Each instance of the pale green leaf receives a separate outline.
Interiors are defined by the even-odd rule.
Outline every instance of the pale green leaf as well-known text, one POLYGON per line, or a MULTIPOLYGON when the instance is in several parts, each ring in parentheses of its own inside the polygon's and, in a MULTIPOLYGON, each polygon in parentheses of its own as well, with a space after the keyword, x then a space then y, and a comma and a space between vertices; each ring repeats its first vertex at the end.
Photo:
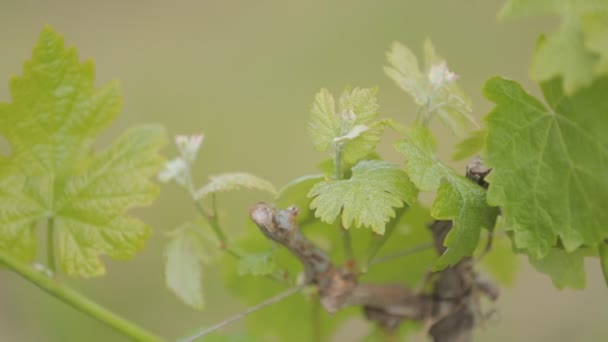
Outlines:
POLYGON ((488 201, 493 205, 501 206, 507 229, 513 231, 515 244, 519 249, 523 249, 535 259, 540 259, 548 254, 559 238, 567 252, 573 252, 583 245, 595 246, 608 235, 608 214, 603 203, 608 203, 608 142, 608 96, 608 78, 599 79, 591 86, 571 97, 566 96, 559 81, 554 81, 541 84, 547 106, 524 91, 517 82, 493 77, 484 87, 484 95, 497 105, 487 117, 487 164, 494 169, 489 177, 488 201))
POLYGON ((196 226, 192 224, 185 224, 170 234, 171 239, 165 248, 165 278, 167 286, 185 303, 190 306, 199 310, 204 308, 205 302, 203 294, 203 264, 208 264, 219 256, 219 252, 218 243, 212 239, 204 237, 210 235, 204 232, 201 227, 196 226))
POLYGON ((395 42, 387 54, 387 60, 391 66, 384 68, 385 73, 403 90, 412 96, 415 102, 419 106, 424 106, 428 100, 428 95, 426 89, 427 79, 421 70, 416 57, 412 51, 399 42, 395 42))
POLYGON ((345 228, 366 226, 379 234, 384 234, 385 225, 395 214, 395 208, 401 207, 406 203, 412 203, 416 200, 417 191, 406 175, 394 164, 381 161, 362 161, 353 167, 351 178, 346 180, 327 180, 316 184, 307 195, 313 199, 310 205, 315 211, 315 216, 328 223, 333 223, 339 215, 345 228))
POLYGON ((437 159, 435 155, 436 144, 434 138, 428 129, 418 126, 416 126, 407 133, 407 137, 404 141, 397 142, 395 146, 397 150, 403 154, 406 158, 405 169, 411 180, 420 190, 425 191, 436 190, 439 186, 441 178, 453 175, 457 175, 457 173, 437 159))
POLYGON ((339 110, 338 114, 343 115, 350 112, 354 113, 354 121, 350 123, 350 128, 370 122, 378 116, 379 112, 378 113, 379 108, 376 96, 376 89, 362 88, 355 88, 352 90, 346 89, 341 95, 339 101, 339 110))
POLYGON ((390 66, 385 68, 386 74, 396 82, 398 86, 413 97, 414 101, 419 107, 417 122, 427 125, 433 117, 437 117, 450 129, 457 134, 461 134, 469 124, 476 125, 474 118, 471 114, 470 101, 456 84, 457 76, 448 70, 446 61, 437 53, 430 40, 426 40, 424 45, 425 61, 425 68, 421 70, 414 54, 406 47, 399 43, 394 43, 387 56, 390 66))
POLYGON ((367 156, 375 150, 375 148, 381 139, 387 122, 383 120, 381 121, 376 121, 368 127, 366 131, 362 132, 356 137, 346 142, 343 151, 343 159, 345 163, 353 164, 367 156))
POLYGON ((586 37, 585 42, 586 47, 591 51, 597 54, 599 58, 594 71, 599 74, 604 74, 608 73, 608 8, 607 10, 588 13, 582 16, 582 30, 585 37, 586 37))
POLYGON ((498 208, 488 207, 486 200, 486 191, 480 186, 461 176, 454 176, 449 178, 442 178, 436 198, 431 209, 431 215, 437 219, 453 221, 453 226, 443 242, 447 248, 433 267, 437 270, 456 264, 462 257, 471 256, 478 244, 482 228, 493 230, 498 213, 498 208))
POLYGON ((452 156, 452 160, 456 161, 463 160, 469 158, 478 153, 484 148, 485 144, 485 140, 487 132, 485 129, 480 129, 469 134, 469 136, 460 142, 455 146, 456 150, 452 156))
POLYGON ((416 127, 411 130, 406 139, 397 143, 396 149, 405 155, 406 161, 405 169, 411 180, 420 189, 425 191, 438 190, 437 196, 431 210, 432 216, 437 219, 453 220, 453 227, 443 243, 448 247, 435 266, 436 270, 455 263, 463 257, 472 255, 478 243, 481 228, 492 230, 498 213, 498 208, 488 206, 486 199, 486 191, 482 188, 439 161, 434 154, 435 144, 430 132, 425 127, 416 127))
POLYGON ((561 16, 562 25, 558 31, 539 41, 532 63, 530 71, 531 77, 537 81, 548 81, 556 77, 562 77, 565 93, 572 94, 579 89, 590 85, 596 77, 608 72, 608 45, 604 34, 608 31, 608 3, 604 1, 590 0, 511 0, 502 9, 499 16, 503 18, 511 18, 524 16, 550 14, 561 16))
POLYGON ((319 93, 317 93, 311 110, 311 119, 308 126, 308 131, 315 148, 319 151, 327 151, 332 144, 334 139, 342 135, 341 132, 341 121, 336 112, 334 96, 326 89, 321 89, 319 93))
POLYGON ((157 196, 158 187, 150 182, 150 177, 158 171, 163 161, 157 152, 165 142, 164 130, 160 126, 151 125, 129 130, 106 149, 95 155, 92 151, 95 136, 117 116, 121 106, 118 86, 115 82, 97 91, 94 87, 93 63, 79 63, 75 48, 64 48, 63 38, 47 27, 41 34, 31 60, 25 63, 23 75, 13 79, 11 83, 12 103, 0 103, 0 132, 9 140, 13 153, 10 158, 2 160, 0 190, 0 248, 8 249, 23 260, 30 260, 35 256, 36 248, 34 229, 41 222, 53 220, 57 231, 59 261, 69 275, 94 276, 103 274, 105 270, 100 258, 103 254, 120 259, 130 258, 141 249, 150 232, 149 227, 133 217, 123 215, 127 209, 148 204, 157 196))
POLYGON ((538 259, 531 255, 529 257, 530 262, 537 270, 550 276, 555 286, 561 289, 565 288, 584 289, 586 284, 584 268, 584 258, 587 252, 583 250, 579 250, 569 253, 562 249, 553 247, 543 259, 538 259))
POLYGON ((237 172, 233 173, 227 173, 214 176, 210 176, 210 181, 197 191, 195 195, 196 199, 201 199, 212 193, 230 191, 244 188, 249 189, 253 189, 267 192, 271 194, 276 194, 276 190, 273 184, 266 180, 251 174, 243 172, 237 172))
POLYGON ((241 276, 249 274, 256 276, 259 276, 271 274, 278 268, 273 258, 273 253, 269 252, 265 252, 263 253, 247 254, 239 261, 238 265, 238 269, 237 273, 241 276))
POLYGON ((337 111, 336 111, 334 98, 326 89, 322 89, 316 96, 311 112, 311 118, 308 129, 315 148, 320 151, 334 150, 338 148, 342 150, 344 162, 353 164, 373 152, 380 140, 387 122, 386 120, 372 122, 378 115, 378 107, 375 89, 368 89, 357 88, 344 91, 340 97, 337 111))

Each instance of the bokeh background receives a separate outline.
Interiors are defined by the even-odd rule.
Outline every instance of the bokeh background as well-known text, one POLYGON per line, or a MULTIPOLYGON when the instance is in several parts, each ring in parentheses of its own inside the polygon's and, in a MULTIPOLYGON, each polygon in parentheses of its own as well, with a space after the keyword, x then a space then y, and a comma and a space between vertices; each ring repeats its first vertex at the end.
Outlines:
MULTIPOLYGON (((123 115, 98 139, 101 147, 127 127, 135 123, 160 122, 172 134, 205 132, 206 138, 196 166, 196 179, 200 185, 210 174, 240 170, 254 172, 280 186, 295 177, 316 171, 315 165, 325 157, 313 150, 305 129, 314 94, 323 86, 339 93, 345 86, 378 87, 382 115, 408 123, 413 113, 412 101, 384 75, 385 53, 393 41, 399 40, 420 54, 423 41, 428 36, 458 75, 465 90, 473 100, 475 115, 480 118, 492 108, 479 92, 485 80, 494 75, 503 75, 521 81, 528 90, 538 94, 537 88, 528 81, 527 69, 537 35, 555 29, 559 22, 549 17, 501 23, 495 19, 503 0, 349 1, 114 1, 20 1, 0 0, 0 90, 1 101, 9 101, 8 78, 19 73, 43 26, 48 24, 64 34, 67 43, 78 47, 81 58, 95 59, 98 86, 116 78, 121 81, 124 97, 123 115)), ((207 310, 199 313, 183 305, 163 285, 163 259, 164 233, 196 215, 185 193, 173 185, 163 186, 160 199, 151 207, 134 211, 153 226, 154 233, 143 252, 130 262, 107 261, 108 276, 91 280, 69 280, 72 285, 109 308, 166 337, 175 338, 243 309, 240 303, 224 294, 217 270, 206 273, 207 310)), ((500 316, 478 333, 478 341, 608 341, 608 326, 605 321, 608 295, 596 261, 588 261, 586 291, 556 290, 549 278, 532 270, 524 258, 515 281, 503 294, 496 307, 500 316)), ((9 271, 0 271, 0 341, 125 341, 123 337, 44 293, 9 271)), ((220 196, 225 225, 237 228, 244 225, 249 205, 268 196, 247 192, 220 196)), ((388 135, 379 153, 390 160, 402 162, 390 145, 395 136, 388 135)), ((447 160, 456 139, 449 134, 441 134, 441 155, 447 160)), ((171 145, 164 150, 170 157, 176 150, 171 145)), ((229 329, 237 331, 245 327, 240 323, 229 329)))

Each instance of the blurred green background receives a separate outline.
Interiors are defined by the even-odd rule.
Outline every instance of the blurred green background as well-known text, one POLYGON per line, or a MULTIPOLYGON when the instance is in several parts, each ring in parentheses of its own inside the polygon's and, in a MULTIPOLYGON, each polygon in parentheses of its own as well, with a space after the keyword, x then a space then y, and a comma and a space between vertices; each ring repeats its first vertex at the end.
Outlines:
MULTIPOLYGON (((316 171, 315 165, 325 157, 313 150, 305 129, 314 93, 324 86, 337 93, 347 86, 378 87, 382 115, 408 122, 413 113, 412 101, 383 74, 385 52, 393 41, 399 40, 420 54, 423 40, 430 37, 473 100, 475 115, 481 118, 492 106, 479 94, 484 81, 495 74, 504 75, 522 82, 527 89, 538 94, 537 88, 527 80, 527 68, 537 35, 555 28, 559 21, 544 17, 499 24, 495 18, 503 0, 362 1, 64 1, 0 1, 0 99, 9 101, 8 78, 19 73, 45 23, 64 34, 68 44, 77 46, 81 57, 95 59, 98 85, 120 78, 124 96, 123 115, 98 139, 101 147, 132 123, 161 122, 171 134, 205 132, 206 138, 196 166, 196 178, 199 185, 211 174, 227 171, 251 171, 281 186, 294 177, 316 171)), ((238 301, 216 294, 223 293, 222 284, 215 281, 218 272, 211 270, 206 274, 207 311, 196 312, 181 304, 164 286, 162 249, 165 242, 164 233, 196 215, 185 193, 173 185, 163 186, 160 199, 151 207, 135 211, 155 230, 144 251, 130 262, 107 261, 108 275, 96 280, 69 280, 77 288, 109 308, 166 337, 174 338, 242 310, 238 301)), ((608 341, 605 309, 608 297, 596 260, 588 263, 588 286, 584 292, 555 290, 548 277, 533 271, 524 259, 513 287, 505 289, 496 307, 500 316, 478 332, 479 341, 608 341)), ((0 271, 0 341, 124 341, 123 337, 42 292, 9 271, 0 271)), ((247 208, 256 201, 270 199, 256 192, 220 195, 225 224, 235 230, 244 225, 247 208)), ((390 145, 396 137, 389 134, 379 150, 388 160, 401 161, 390 145)), ((456 138, 442 132, 441 155, 447 160, 456 138)), ((164 150, 170 156, 176 152, 172 145, 164 150)), ((238 323, 232 330, 244 327, 238 323)))

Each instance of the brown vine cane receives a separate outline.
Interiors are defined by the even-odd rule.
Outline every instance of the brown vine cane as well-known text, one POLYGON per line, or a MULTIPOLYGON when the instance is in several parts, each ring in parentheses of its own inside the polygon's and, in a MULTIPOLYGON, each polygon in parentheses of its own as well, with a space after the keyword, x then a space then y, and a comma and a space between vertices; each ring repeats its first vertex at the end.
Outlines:
MULTIPOLYGON (((299 230, 296 220, 298 209, 293 206, 283 210, 277 209, 265 203, 258 203, 250 209, 250 216, 265 236, 287 248, 303 265, 306 284, 318 286, 321 304, 328 312, 332 313, 346 306, 356 305, 362 307, 368 320, 375 322, 389 332, 393 331, 405 320, 425 321, 429 335, 437 342, 450 341, 469 342, 479 309, 477 293, 486 294, 492 301, 498 298, 498 287, 489 279, 474 271, 474 260, 467 257, 455 265, 430 275, 429 279, 436 279, 429 294, 421 293, 397 284, 381 284, 359 283, 356 274, 336 266, 325 252, 305 237, 299 230)), ((438 253, 444 253, 443 239, 452 227, 452 221, 435 221, 430 226, 438 253)), ((482 165, 480 158, 476 158, 467 168, 467 177, 484 186, 488 186, 484 179, 490 171, 482 165)))

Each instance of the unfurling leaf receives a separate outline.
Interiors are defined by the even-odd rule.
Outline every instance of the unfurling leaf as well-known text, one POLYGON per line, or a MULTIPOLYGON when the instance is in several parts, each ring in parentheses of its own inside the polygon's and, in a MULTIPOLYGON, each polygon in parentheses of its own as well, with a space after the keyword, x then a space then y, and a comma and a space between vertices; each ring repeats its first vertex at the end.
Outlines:
POLYGON ((356 88, 351 91, 347 90, 340 97, 337 111, 334 98, 328 90, 322 89, 316 96, 311 112, 311 118, 308 129, 315 148, 320 151, 327 151, 333 148, 341 148, 343 152, 343 160, 347 163, 352 164, 372 153, 379 142, 386 126, 387 120, 373 121, 378 115, 378 107, 375 90, 356 88))
POLYGON ((243 188, 264 191, 272 194, 276 194, 276 190, 273 184, 257 176, 243 172, 237 172, 235 173, 227 173, 209 177, 211 181, 197 191, 195 195, 195 199, 201 199, 212 193, 222 192, 235 190, 243 188))
POLYGON ((333 223, 340 214, 344 228, 367 226, 377 233, 384 234, 385 225, 395 214, 395 208, 402 207, 405 203, 412 204, 416 199, 417 191, 404 172, 394 164, 382 161, 361 161, 352 168, 352 175, 350 179, 342 180, 328 180, 318 183, 313 187, 308 195, 313 199, 310 205, 315 211, 315 216, 328 223, 333 223))
POLYGON ((436 51, 429 39, 424 43, 425 61, 425 68, 421 70, 416 57, 408 48, 399 43, 394 43, 391 50, 386 54, 390 66, 384 68, 387 75, 396 82, 398 86, 413 97, 415 103, 421 108, 419 112, 422 116, 415 118, 421 123, 426 125, 432 117, 436 116, 450 129, 457 134, 461 134, 468 125, 477 125, 471 113, 470 102, 455 82, 459 77, 447 69, 447 62, 436 51))
POLYGON ((219 254, 218 242, 208 237, 211 234, 205 234, 201 227, 196 226, 192 224, 186 224, 181 227, 171 234, 171 239, 165 249, 165 277, 167 286, 185 303, 197 309, 203 309, 205 304, 202 285, 203 277, 203 264, 207 264, 216 258, 219 254))
POLYGON ((499 16, 504 19, 535 15, 558 15, 562 17, 560 30, 540 40, 534 55, 530 71, 532 79, 539 81, 547 81, 560 76, 563 80, 563 86, 567 94, 573 94, 576 90, 590 85, 596 77, 608 74, 608 42, 605 37, 608 32, 608 2, 591 0, 572 1, 568 0, 509 0, 502 9, 499 16))
POLYGON ((118 259, 129 258, 141 249, 150 232, 149 227, 137 219, 124 214, 128 208, 149 204, 156 196, 159 188, 149 181, 163 163, 157 151, 165 142, 164 130, 160 126, 151 125, 130 129, 106 149, 96 154, 92 152, 95 137, 118 115, 121 105, 118 85, 114 82, 99 90, 94 88, 93 63, 79 63, 75 48, 64 48, 63 38, 47 27, 41 34, 30 61, 26 62, 22 75, 11 80, 12 103, 0 103, 0 133, 7 138, 14 153, 8 158, 0 160, 0 248, 7 250, 24 261, 32 260, 36 251, 35 228, 40 221, 53 220, 57 231, 59 246, 59 260, 67 274, 88 277, 102 275, 105 271, 99 255, 105 254, 118 259))
POLYGON ((396 148, 406 156, 405 170, 414 184, 420 189, 426 191, 438 189, 437 196, 431 209, 432 216, 437 219, 453 220, 453 227, 443 243, 448 247, 435 266, 437 270, 445 267, 454 264, 463 257, 472 255, 478 243, 480 233, 482 228, 493 230, 498 212, 497 208, 488 206, 486 199, 486 191, 480 186, 474 183, 439 161, 434 154, 435 144, 429 131, 423 127, 416 127, 410 131, 406 139, 397 143, 396 148))
POLYGON ((583 246, 597 246, 608 234, 608 214, 604 204, 608 202, 608 148, 608 96, 608 78, 601 78, 591 86, 568 98, 562 91, 561 81, 557 80, 541 84, 547 105, 528 94, 516 82, 499 78, 492 78, 484 86, 484 95, 497 105, 487 117, 487 164, 494 169, 489 177, 488 202, 502 208, 507 229, 512 230, 516 247, 525 250, 535 259, 541 259, 549 253, 559 238, 566 252, 572 252, 583 246))

